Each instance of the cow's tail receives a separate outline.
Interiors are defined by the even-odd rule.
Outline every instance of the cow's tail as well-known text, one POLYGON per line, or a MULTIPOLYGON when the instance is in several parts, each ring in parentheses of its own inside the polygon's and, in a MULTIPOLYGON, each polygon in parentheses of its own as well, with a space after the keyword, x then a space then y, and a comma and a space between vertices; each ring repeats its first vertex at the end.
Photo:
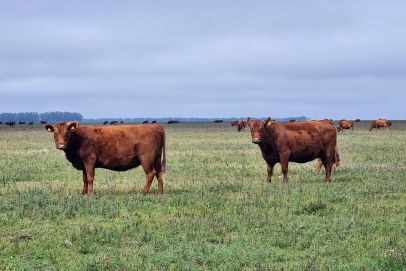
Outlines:
POLYGON ((162 147, 163 148, 162 155, 161 171, 165 177, 166 173, 166 139, 165 130, 163 130, 162 147))

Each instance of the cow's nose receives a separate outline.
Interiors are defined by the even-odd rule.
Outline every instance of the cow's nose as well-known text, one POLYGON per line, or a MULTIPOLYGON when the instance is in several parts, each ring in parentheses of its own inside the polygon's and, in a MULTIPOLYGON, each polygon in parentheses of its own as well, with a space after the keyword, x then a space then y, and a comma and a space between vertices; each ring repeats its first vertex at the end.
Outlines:
POLYGON ((252 142, 256 144, 261 142, 261 139, 259 138, 254 138, 253 137, 252 142))
POLYGON ((61 149, 60 150, 65 148, 65 145, 63 144, 58 144, 57 147, 57 149, 61 149))

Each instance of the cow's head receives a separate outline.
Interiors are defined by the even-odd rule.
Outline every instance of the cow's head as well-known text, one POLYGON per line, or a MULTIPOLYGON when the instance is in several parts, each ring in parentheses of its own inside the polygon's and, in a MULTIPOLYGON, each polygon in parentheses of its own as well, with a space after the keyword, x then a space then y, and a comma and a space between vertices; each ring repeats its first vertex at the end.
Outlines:
POLYGON ((257 120, 251 120, 249 117, 246 122, 248 126, 249 126, 251 131, 252 141, 254 144, 258 144, 261 143, 262 138, 265 131, 265 128, 272 123, 272 122, 271 118, 267 118, 265 121, 257 120))
POLYGON ((54 125, 45 125, 45 129, 49 132, 53 132, 54 134, 54 139, 56 146, 56 148, 62 150, 66 149, 68 144, 71 133, 74 130, 79 126, 79 122, 70 122, 64 123, 66 122, 62 122, 54 125))

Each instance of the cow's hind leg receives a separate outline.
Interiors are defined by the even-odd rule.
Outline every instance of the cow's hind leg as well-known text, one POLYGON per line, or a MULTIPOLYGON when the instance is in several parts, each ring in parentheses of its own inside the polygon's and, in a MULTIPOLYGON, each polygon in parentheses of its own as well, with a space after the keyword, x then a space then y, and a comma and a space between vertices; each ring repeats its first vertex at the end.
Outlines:
POLYGON ((325 175, 326 173, 325 182, 327 183, 331 183, 331 178, 333 166, 333 162, 331 158, 332 157, 324 157, 322 161, 324 165, 325 169, 325 175))
POLYGON ((161 155, 155 159, 154 166, 156 174, 156 175, 158 182, 158 190, 159 194, 163 194, 163 190, 164 174, 162 171, 161 155))
POLYGON ((143 192, 144 195, 149 193, 151 185, 156 173, 154 169, 154 161, 151 159, 148 159, 141 161, 142 166, 146 175, 146 181, 145 186, 143 192))
POLYGON ((316 166, 313 171, 313 174, 317 175, 317 173, 318 175, 320 171, 323 164, 321 160, 321 159, 318 158, 316 161, 316 166))

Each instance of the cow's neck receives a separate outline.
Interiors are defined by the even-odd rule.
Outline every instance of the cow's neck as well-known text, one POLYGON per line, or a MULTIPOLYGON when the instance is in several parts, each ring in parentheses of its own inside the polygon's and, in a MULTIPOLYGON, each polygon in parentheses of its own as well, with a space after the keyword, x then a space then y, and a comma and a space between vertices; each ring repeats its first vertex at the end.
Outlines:
POLYGON ((73 163, 73 162, 78 160, 77 158, 79 155, 80 139, 78 134, 72 132, 72 133, 69 138, 66 149, 64 150, 67 158, 69 161, 73 163))
POLYGON ((261 150, 269 152, 275 149, 275 143, 274 145, 275 140, 274 135, 270 130, 271 129, 265 129, 263 136, 262 135, 260 146, 261 150))

